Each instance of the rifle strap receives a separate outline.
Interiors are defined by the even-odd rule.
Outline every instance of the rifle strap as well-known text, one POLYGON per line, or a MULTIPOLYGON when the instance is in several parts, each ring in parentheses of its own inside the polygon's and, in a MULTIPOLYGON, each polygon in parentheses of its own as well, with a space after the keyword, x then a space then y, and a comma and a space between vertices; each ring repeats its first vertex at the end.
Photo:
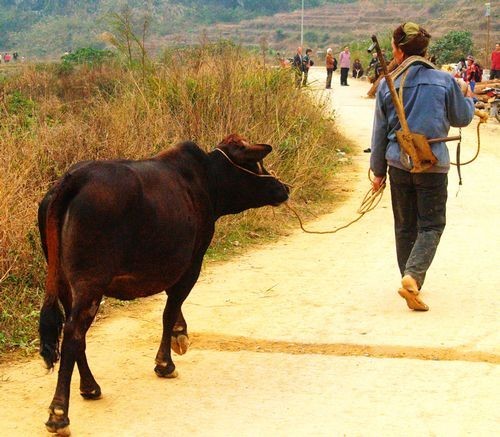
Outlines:
POLYGON ((390 73, 394 81, 410 67, 414 65, 422 65, 427 68, 432 69, 437 69, 435 65, 423 57, 419 56, 410 56, 403 61, 397 68, 390 73))

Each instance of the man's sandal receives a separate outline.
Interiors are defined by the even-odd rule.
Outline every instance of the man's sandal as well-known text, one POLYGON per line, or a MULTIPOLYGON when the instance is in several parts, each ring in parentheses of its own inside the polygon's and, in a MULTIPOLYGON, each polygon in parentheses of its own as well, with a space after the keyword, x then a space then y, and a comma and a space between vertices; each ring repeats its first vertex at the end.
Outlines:
POLYGON ((429 307, 417 296, 420 292, 418 285, 415 279, 410 275, 405 275, 402 279, 402 287, 398 291, 399 295, 405 299, 409 308, 416 311, 428 311, 429 307))
POLYGON ((399 295, 405 299, 407 304, 410 309, 417 311, 428 311, 429 307, 413 292, 404 288, 398 290, 399 295))

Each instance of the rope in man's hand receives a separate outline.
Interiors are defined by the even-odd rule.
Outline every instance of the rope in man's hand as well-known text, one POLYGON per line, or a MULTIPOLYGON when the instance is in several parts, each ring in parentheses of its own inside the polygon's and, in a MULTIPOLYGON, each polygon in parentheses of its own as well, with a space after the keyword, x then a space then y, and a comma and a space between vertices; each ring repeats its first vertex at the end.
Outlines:
POLYGON ((386 185, 385 182, 385 177, 381 179, 379 183, 374 184, 375 179, 371 179, 370 171, 368 171, 368 177, 372 184, 372 188, 369 189, 365 195, 357 211, 358 217, 346 224, 333 230, 319 231, 313 231, 305 229, 301 218, 296 210, 288 202, 284 203, 286 207, 294 213, 298 220, 301 228, 305 233, 314 234, 333 234, 348 227, 358 221, 367 213, 375 209, 382 199, 384 190, 386 185))

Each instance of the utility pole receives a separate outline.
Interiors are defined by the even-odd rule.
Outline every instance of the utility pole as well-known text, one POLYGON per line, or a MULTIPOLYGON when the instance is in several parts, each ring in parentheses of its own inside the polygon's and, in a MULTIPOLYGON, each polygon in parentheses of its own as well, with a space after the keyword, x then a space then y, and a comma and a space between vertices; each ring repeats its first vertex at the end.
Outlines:
POLYGON ((304 0, 302 0, 302 4, 301 19, 301 41, 300 45, 302 48, 303 44, 303 36, 304 18, 304 0))
POLYGON ((485 15, 487 20, 487 30, 486 51, 486 62, 485 64, 490 68, 491 68, 490 51, 490 22, 491 8, 491 4, 492 3, 488 2, 484 4, 486 9, 485 11, 485 15))

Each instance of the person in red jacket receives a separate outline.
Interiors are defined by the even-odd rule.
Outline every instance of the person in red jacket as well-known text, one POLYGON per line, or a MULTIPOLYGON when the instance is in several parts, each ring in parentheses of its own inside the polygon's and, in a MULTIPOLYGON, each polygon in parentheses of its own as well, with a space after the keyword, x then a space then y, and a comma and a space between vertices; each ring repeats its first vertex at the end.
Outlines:
POLYGON ((490 79, 490 80, 495 79, 500 79, 500 43, 496 43, 496 46, 495 51, 492 52, 491 57, 490 79))

